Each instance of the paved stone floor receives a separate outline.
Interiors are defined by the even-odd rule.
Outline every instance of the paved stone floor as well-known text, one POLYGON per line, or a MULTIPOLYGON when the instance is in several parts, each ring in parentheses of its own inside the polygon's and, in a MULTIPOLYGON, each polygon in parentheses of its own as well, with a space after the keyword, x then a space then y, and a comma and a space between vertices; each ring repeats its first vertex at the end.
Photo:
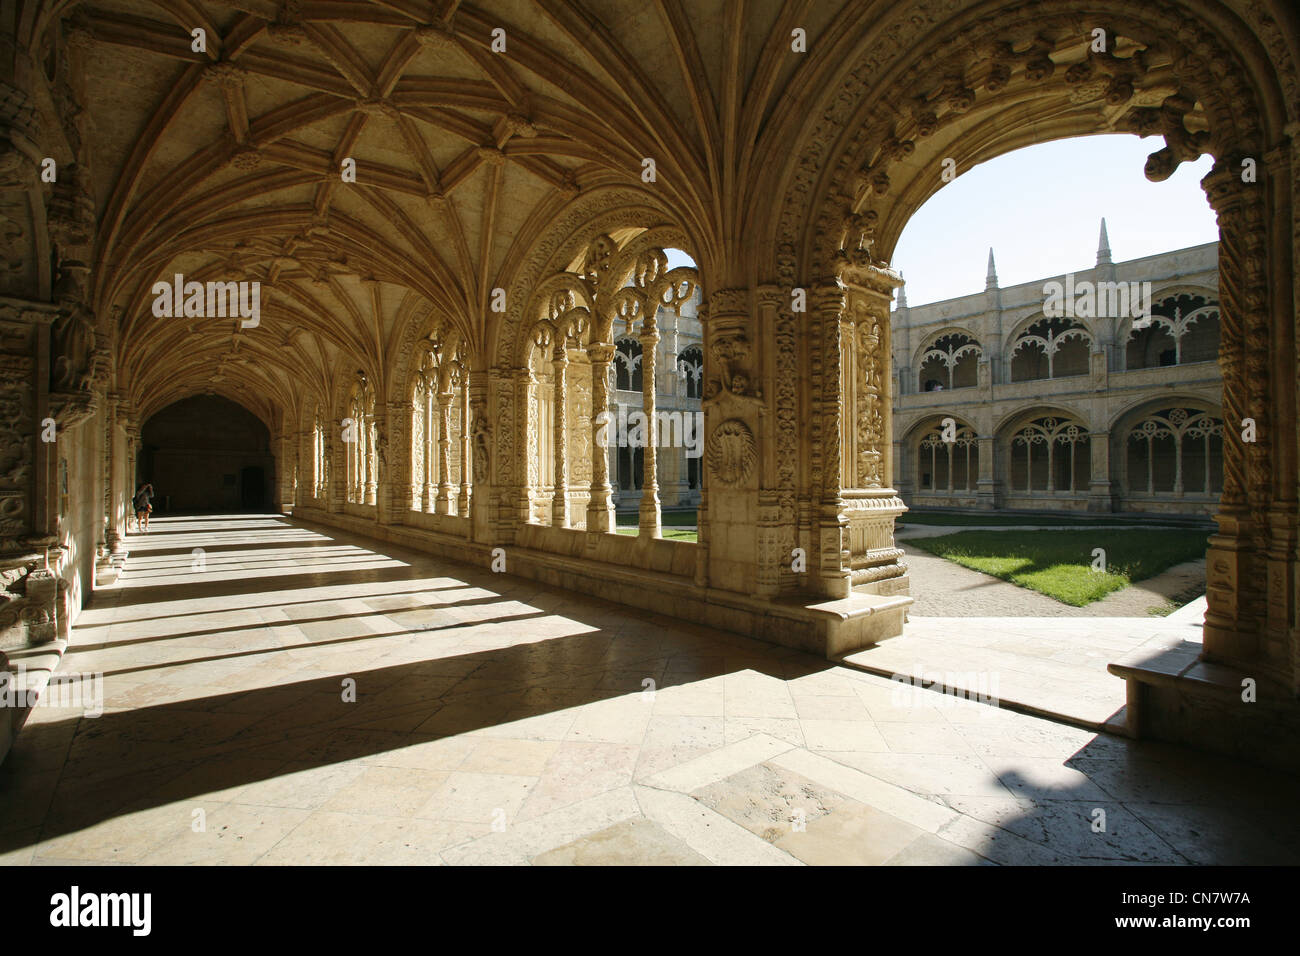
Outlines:
POLYGON ((1142 744, 924 692, 907 693, 887 680, 774 646, 627 610, 577 595, 269 516, 157 520, 148 537, 132 536, 127 573, 81 617, 60 672, 103 672, 105 710, 99 718, 38 706, 0 772, 0 861, 4 863, 343 863, 682 864, 1300 863, 1297 779, 1172 747, 1142 744), (344 700, 348 680, 355 681, 356 702, 344 700))

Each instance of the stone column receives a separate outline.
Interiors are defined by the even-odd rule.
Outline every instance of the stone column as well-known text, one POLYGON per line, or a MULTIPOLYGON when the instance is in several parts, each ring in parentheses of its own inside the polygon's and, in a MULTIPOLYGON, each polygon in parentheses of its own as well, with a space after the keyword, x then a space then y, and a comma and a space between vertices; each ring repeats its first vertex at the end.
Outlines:
POLYGON ((392 519, 400 523, 405 521, 405 517, 412 508, 415 488, 413 482, 413 463, 411 459, 413 413, 415 409, 414 401, 403 401, 388 404, 388 413, 390 445, 387 451, 389 473, 385 480, 391 490, 389 497, 389 512, 392 519))
POLYGON ((471 436, 470 391, 468 381, 468 371, 462 377, 461 390, 461 453, 460 458, 461 466, 460 485, 457 503, 457 515, 468 518, 471 490, 471 436))
POLYGON ((488 413, 492 385, 498 389, 498 394, 509 394, 509 382, 495 370, 490 373, 485 370, 471 372, 468 384, 472 433, 471 444, 471 461, 473 473, 473 483, 469 512, 471 525, 470 534, 474 541, 490 541, 495 517, 493 510, 497 501, 495 484, 498 480, 495 475, 493 463, 495 452, 493 443, 496 429, 513 427, 513 418, 503 422, 500 416, 490 419, 488 413))
MULTIPOLYGON (((1260 271, 1266 258, 1262 199, 1253 187, 1243 184, 1230 163, 1206 176, 1203 183, 1219 222, 1220 365, 1223 375, 1224 438, 1223 443, 1223 488, 1217 515, 1218 532, 1210 537, 1207 559, 1207 601, 1203 658, 1252 668, 1264 663, 1260 630, 1266 615, 1265 568, 1257 549, 1265 529, 1260 525, 1268 504, 1270 435, 1267 315, 1260 313, 1267 300, 1260 271), (1242 441, 1242 421, 1247 418, 1255 420, 1257 441, 1252 445, 1242 441)), ((1272 664, 1280 670, 1281 660, 1272 664)))
POLYGON ((451 512, 452 488, 450 479, 451 407, 454 396, 450 391, 439 393, 437 397, 438 407, 438 451, 439 481, 435 507, 436 513, 445 515, 451 512))
POLYGON ((848 597, 851 586, 847 541, 848 521, 842 496, 843 358, 841 349, 843 316, 848 305, 844 287, 837 279, 819 284, 813 291, 810 303, 820 331, 818 356, 820 360, 819 398, 816 402, 815 438, 819 439, 821 475, 820 501, 818 505, 816 543, 819 592, 833 598, 848 597))
POLYGON ((645 445, 643 451, 643 484, 639 510, 639 531, 641 535, 657 538, 662 537, 657 458, 656 383, 657 349, 659 337, 655 313, 656 309, 653 303, 647 309, 647 314, 643 317, 639 339, 642 349, 643 410, 645 417, 645 445))
POLYGON ((553 386, 552 416, 553 420, 553 451, 554 473, 551 519, 552 527, 564 528, 568 526, 568 440, 567 417, 567 337, 561 332, 557 332, 552 354, 553 386))
POLYGON ((613 344, 597 343, 588 347, 592 372, 592 479, 587 514, 586 528, 588 532, 609 533, 615 531, 614 507, 609 476, 609 438, 615 425, 612 421, 606 421, 603 426, 598 420, 598 415, 609 410, 609 396, 608 377, 610 364, 615 350, 613 344))
POLYGON ((979 474, 977 484, 977 502, 979 509, 992 510, 997 507, 997 445, 995 436, 978 436, 979 462, 979 474))
POLYGON ((423 459, 423 469, 422 510, 427 513, 434 511, 435 485, 433 479, 434 464, 435 460, 433 455, 435 418, 433 413, 435 388, 432 379, 426 379, 422 443, 423 459))
POLYGON ((378 478, 377 439, 376 413, 372 412, 365 416, 366 439, 365 450, 365 503, 369 505, 375 505, 377 501, 378 478))
POLYGON ((1089 434, 1089 448, 1091 467, 1088 504, 1089 512, 1109 513, 1116 510, 1116 506, 1111 475, 1111 434, 1107 431, 1099 431, 1089 434))

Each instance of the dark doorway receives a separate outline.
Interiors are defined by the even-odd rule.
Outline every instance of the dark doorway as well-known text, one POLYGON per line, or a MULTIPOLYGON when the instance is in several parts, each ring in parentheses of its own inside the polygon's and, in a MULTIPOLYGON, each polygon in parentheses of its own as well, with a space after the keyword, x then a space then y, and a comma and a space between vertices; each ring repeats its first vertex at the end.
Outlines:
POLYGON ((185 398, 159 411, 144 424, 138 482, 152 481, 159 501, 165 502, 170 513, 265 511, 272 506, 271 490, 275 468, 267 426, 255 415, 235 402, 213 394, 185 398))
POLYGON ((265 476, 262 467, 250 466, 243 468, 241 475, 241 495, 242 505, 245 510, 254 511, 261 511, 265 504, 265 476))

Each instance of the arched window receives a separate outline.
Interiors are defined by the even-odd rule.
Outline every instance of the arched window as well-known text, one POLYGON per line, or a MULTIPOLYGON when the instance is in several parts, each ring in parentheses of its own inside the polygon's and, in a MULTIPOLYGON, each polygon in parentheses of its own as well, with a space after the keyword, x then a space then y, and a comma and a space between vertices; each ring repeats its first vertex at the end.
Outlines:
POLYGON ((1065 318, 1044 318, 1031 325, 1019 335, 1011 351, 1011 382, 1080 375, 1087 374, 1091 337, 1086 328, 1075 320, 1065 318))
POLYGON ((425 344, 419 365, 412 378, 411 471, 413 510, 442 514, 467 514, 469 501, 468 432, 465 423, 468 416, 468 375, 459 348, 451 355, 436 330, 425 344))
POLYGON ((972 429, 964 425, 958 425, 954 422, 950 428, 941 423, 924 433, 918 444, 918 491, 950 493, 956 491, 972 492, 976 490, 979 470, 979 458, 978 437, 972 429))
POLYGON ((642 346, 636 339, 625 338, 618 341, 613 359, 616 389, 627 391, 642 391, 642 346))
POLYGON ((971 387, 977 385, 977 368, 981 352, 979 343, 964 333, 950 333, 939 338, 921 357, 918 375, 919 388, 924 391, 950 390, 956 388, 971 387))
POLYGON ((698 399, 702 397, 703 355, 701 348, 693 345, 686 348, 679 354, 677 364, 679 372, 685 383, 685 397, 698 399))
POLYGON ((1164 492, 1180 495, 1186 493, 1216 495, 1222 490, 1222 446, 1223 424, 1221 419, 1204 410, 1181 407, 1173 407, 1154 412, 1136 424, 1127 434, 1127 482, 1130 493, 1138 495, 1154 495, 1164 492))
POLYGON ((1149 320, 1134 320, 1126 348, 1126 369, 1151 368, 1217 360, 1219 348, 1219 309, 1217 303, 1204 296, 1180 293, 1153 304, 1149 320))
POLYGON ((1077 421, 1053 417, 1043 417, 1027 422, 1011 437, 1011 487, 1013 491, 1075 494, 1088 489, 1091 474, 1090 439, 1086 427, 1077 421))

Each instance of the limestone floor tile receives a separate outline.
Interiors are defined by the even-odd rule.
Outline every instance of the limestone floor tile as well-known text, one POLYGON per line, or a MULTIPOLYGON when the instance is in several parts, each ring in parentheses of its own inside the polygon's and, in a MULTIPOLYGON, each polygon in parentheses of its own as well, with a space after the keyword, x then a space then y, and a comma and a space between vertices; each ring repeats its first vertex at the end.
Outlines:
POLYGON ((0 867, 29 865, 34 861, 36 848, 40 841, 41 827, 29 827, 22 829, 9 830, 0 835, 0 867))
POLYGON ((685 747, 707 749, 718 749, 725 745, 725 720, 720 716, 656 715, 648 722, 642 742, 642 747, 685 747))
POLYGON ((44 819, 50 807, 60 776, 60 770, 32 771, 26 772, 6 766, 0 766, 0 834, 7 834, 39 825, 44 819))
POLYGON ((996 864, 974 852, 935 835, 926 833, 917 838, 896 854, 882 863, 887 866, 992 866, 996 864))
POLYGON ((776 841, 776 845, 808 865, 853 866, 879 865, 905 850, 913 842, 928 835, 926 831, 884 812, 853 800, 846 800, 830 812, 786 833, 776 841))
POLYGON ((678 746, 644 746, 639 748, 637 762, 632 778, 638 783, 645 782, 662 772, 679 765, 706 755, 711 752, 713 748, 678 746))
POLYGON ((670 716, 674 715, 689 716, 722 717, 724 713, 724 694, 721 687, 701 688, 693 684, 670 686, 656 691, 653 705, 656 716, 670 716))
POLYGON ((792 749, 790 744, 768 735, 757 734, 743 740, 733 743, 667 770, 646 781, 647 785, 687 793, 709 785, 792 749))
POLYGON ((513 774, 534 777, 540 776, 548 762, 560 746, 559 741, 483 737, 476 740, 474 748, 457 769, 464 772, 496 774, 513 774))
POLYGON ((1000 782, 1015 794, 1035 799, 1082 800, 1098 802, 1111 801, 1112 797, 1094 783, 1087 775, 1057 759, 1030 757, 984 757, 983 761, 997 776, 1000 782))
POLYGON ((1119 804, 1089 801, 1027 800, 969 797, 952 797, 947 800, 951 806, 966 815, 1001 828, 1079 862, 1118 862, 1180 864, 1188 861, 1131 812, 1119 804))
POLYGON ((191 830, 194 806, 187 802, 179 802, 109 817, 85 827, 40 841, 35 850, 35 857, 106 862, 139 863, 155 846, 191 830))
POLYGON ((202 830, 196 831, 192 823, 190 829, 168 838, 148 852, 139 862, 146 865, 248 865, 254 863, 303 821, 312 811, 301 809, 236 805, 219 805, 204 817, 202 830))
POLYGON ((885 752, 889 749, 885 739, 870 719, 853 720, 837 719, 799 719, 808 749, 815 751, 885 752))
POLYGON ((965 755, 974 755, 975 751, 965 737, 949 725, 930 722, 899 722, 878 720, 874 724, 891 752, 902 753, 965 755))
POLYGON ((297 762, 283 765, 274 776, 253 782, 235 791, 230 802, 253 805, 307 809, 318 809, 332 796, 362 775, 366 767, 359 763, 324 764, 297 762))
POLYGON ((578 716, 577 708, 565 708, 547 712, 537 713, 534 707, 524 706, 510 709, 499 722, 471 732, 477 737, 503 737, 541 741, 557 742, 565 739, 578 716))
POLYGON ((793 699, 798 717, 801 721, 816 720, 871 721, 867 709, 855 695, 823 696, 811 696, 796 694, 793 699))
POLYGON ((736 823, 770 843, 778 844, 789 834, 804 829, 813 822, 835 812, 848 801, 843 795, 780 765, 764 763, 746 769, 694 791, 690 795, 705 806, 736 823))
POLYGON ((443 853, 444 861, 453 864, 490 864, 523 865, 538 855, 623 821, 640 817, 641 812, 630 787, 618 787, 534 817, 493 826, 492 832, 464 844, 450 848, 443 853))
POLYGON ((609 790, 625 786, 631 782, 640 750, 636 746, 592 741, 570 740, 562 743, 540 771, 538 780, 518 814, 519 819, 530 819, 609 790))
POLYGON ((251 756, 244 752, 236 751, 205 759, 152 790, 149 796, 154 799, 228 802, 254 782, 273 780, 286 765, 285 760, 251 756))
POLYGON ((726 717, 796 718, 798 714, 793 702, 787 693, 770 691, 759 692, 755 691, 733 692, 728 688, 724 701, 724 713, 726 717))
POLYGON ((1204 865, 1252 865, 1295 866, 1300 863, 1300 849, 1295 846, 1294 822, 1287 821, 1281 826, 1269 826, 1247 814, 1218 807, 1140 803, 1128 803, 1125 808, 1189 862, 1204 865))
POLYGON ((494 823, 506 823, 515 818, 524 802, 537 784, 537 778, 511 774, 474 773, 456 771, 451 773, 443 784, 415 814, 419 818, 490 826, 494 823))
POLYGON ((558 865, 645 866, 685 866, 710 865, 708 860, 653 821, 642 818, 622 822, 536 856, 531 861, 534 866, 558 865))
POLYGON ((640 744, 653 712, 653 704, 637 696, 593 703, 581 709, 566 735, 566 740, 580 740, 617 743, 640 744))
POLYGON ((636 787, 633 792, 644 815, 714 864, 726 866, 801 866, 798 860, 735 822, 716 812, 684 793, 676 793, 654 788, 636 787))
POLYGON ((320 809, 381 816, 408 817, 419 811, 446 781, 450 773, 396 767, 366 766, 361 774, 322 803, 320 809))
POLYGON ((403 819, 328 811, 317 811, 312 813, 257 861, 259 865, 441 865, 440 850, 471 839, 487 830, 486 825, 412 818, 403 819))
POLYGON ((830 753, 834 760, 916 793, 939 795, 954 794, 1007 797, 1011 793, 993 770, 976 757, 963 755, 903 754, 888 752, 858 752, 840 751, 830 753))
POLYGON ((795 718, 736 717, 728 715, 725 719, 724 734, 724 742, 728 745, 747 739, 757 734, 767 735, 795 746, 803 747, 806 743, 801 723, 795 718))

